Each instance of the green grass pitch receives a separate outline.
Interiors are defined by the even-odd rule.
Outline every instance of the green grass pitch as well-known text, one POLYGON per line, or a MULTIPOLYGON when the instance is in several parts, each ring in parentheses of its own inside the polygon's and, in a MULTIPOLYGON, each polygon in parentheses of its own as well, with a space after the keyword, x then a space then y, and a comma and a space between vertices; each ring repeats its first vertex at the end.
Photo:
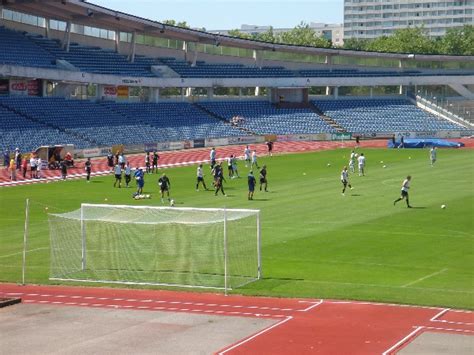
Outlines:
MULTIPOLYGON (((225 186, 228 197, 216 196, 211 192, 195 191, 195 166, 166 170, 172 184, 172 197, 178 206, 244 208, 256 208, 262 210, 262 248, 263 280, 234 291, 242 294, 349 299, 443 306, 474 309, 474 238, 473 234, 474 206, 474 152, 470 150, 439 150, 436 166, 430 168, 427 150, 401 150, 365 149, 367 172, 365 177, 350 175, 354 189, 341 196, 340 170, 348 161, 349 149, 338 150, 260 158, 260 162, 268 165, 269 193, 256 192, 254 201, 247 201, 247 178, 229 180, 225 186), (411 203, 415 208, 407 209, 404 200, 393 206, 392 201, 399 196, 401 181, 409 174, 413 176, 410 194, 411 203)), ((153 194, 151 200, 131 200, 132 189, 113 189, 113 176, 96 178, 89 184, 81 180, 0 189, 0 281, 17 282, 21 281, 21 269, 25 198, 31 199, 30 235, 27 258, 27 283, 48 283, 49 257, 48 212, 65 212, 79 208, 80 202, 141 205, 162 205, 158 196, 157 175, 146 175, 145 193, 153 194)), ((248 170, 239 162, 240 173, 245 177, 248 170)), ((209 173, 206 180, 210 186, 209 173)))

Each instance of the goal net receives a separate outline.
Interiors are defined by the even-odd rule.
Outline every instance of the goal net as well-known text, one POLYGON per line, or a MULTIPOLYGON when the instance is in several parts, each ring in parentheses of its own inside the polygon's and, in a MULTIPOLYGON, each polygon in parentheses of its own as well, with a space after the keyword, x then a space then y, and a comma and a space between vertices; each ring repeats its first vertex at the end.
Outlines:
POLYGON ((212 288, 230 290, 256 280, 260 278, 261 263, 260 250, 260 219, 258 210, 189 208, 140 206, 82 204, 80 209, 65 214, 49 214, 51 250, 50 280, 77 281, 128 284, 212 288))

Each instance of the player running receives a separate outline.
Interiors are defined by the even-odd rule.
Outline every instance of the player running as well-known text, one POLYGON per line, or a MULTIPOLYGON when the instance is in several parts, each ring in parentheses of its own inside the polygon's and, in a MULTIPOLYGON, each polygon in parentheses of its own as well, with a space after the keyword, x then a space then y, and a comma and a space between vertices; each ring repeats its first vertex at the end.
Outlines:
POLYGON ((345 192, 347 185, 351 190, 353 189, 349 181, 349 174, 346 166, 345 165, 341 173, 341 181, 343 185, 342 195, 345 196, 345 192))
POLYGON ((430 162, 432 167, 433 167, 435 162, 436 162, 437 158, 437 149, 436 147, 432 147, 430 150, 430 162))
POLYGON ((251 151, 248 145, 247 145, 244 151, 245 167, 249 167, 247 166, 250 165, 251 161, 251 151))
POLYGON ((401 195, 398 199, 393 202, 393 203, 395 207, 396 203, 404 199, 406 200, 406 203, 408 208, 412 208, 412 207, 409 203, 409 196, 408 191, 410 187, 411 178, 410 174, 403 182, 402 184, 401 191, 401 195))
POLYGON ((253 200, 254 190, 255 190, 256 180, 253 174, 253 171, 250 171, 248 175, 248 200, 253 200))
POLYGON ((170 200, 170 195, 169 191, 170 187, 170 181, 168 177, 167 177, 165 173, 163 173, 161 177, 160 177, 158 181, 158 185, 160 186, 161 197, 161 201, 163 204, 164 200, 164 196, 166 192, 168 200, 169 202, 170 200))
POLYGON ((201 182, 206 191, 208 190, 208 189, 205 183, 204 179, 204 175, 203 171, 202 164, 199 164, 198 168, 197 169, 197 178, 196 187, 196 191, 199 191, 199 185, 201 182))
POLYGON ((225 180, 222 165, 222 161, 220 164, 216 164, 216 165, 213 170, 214 176, 215 196, 217 196, 219 191, 221 191, 224 196, 227 196, 223 188, 223 183, 225 180))
POLYGON ((365 157, 363 153, 362 152, 358 158, 357 157, 358 161, 358 172, 359 176, 365 176, 365 157))
POLYGON ((357 155, 354 150, 352 150, 350 155, 349 166, 350 172, 353 173, 355 172, 355 163, 357 156, 357 155))
POLYGON ((122 169, 118 161, 114 168, 114 172, 115 178, 114 186, 115 188, 118 182, 118 187, 121 188, 122 174, 122 169))
POLYGON ((144 182, 144 173, 142 168, 138 168, 135 172, 134 174, 137 184, 137 190, 136 195, 141 195, 143 192, 144 182))

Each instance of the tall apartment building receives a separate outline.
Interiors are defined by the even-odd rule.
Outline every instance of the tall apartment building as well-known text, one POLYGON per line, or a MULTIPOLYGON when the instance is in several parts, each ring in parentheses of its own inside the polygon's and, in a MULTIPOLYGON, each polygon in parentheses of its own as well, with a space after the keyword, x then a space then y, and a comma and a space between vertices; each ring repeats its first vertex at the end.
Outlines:
POLYGON ((353 38, 368 39, 391 34, 396 30, 412 27, 424 27, 432 37, 441 36, 445 34, 447 29, 454 27, 461 27, 466 24, 474 24, 473 18, 474 10, 474 0, 344 0, 344 39, 353 38))

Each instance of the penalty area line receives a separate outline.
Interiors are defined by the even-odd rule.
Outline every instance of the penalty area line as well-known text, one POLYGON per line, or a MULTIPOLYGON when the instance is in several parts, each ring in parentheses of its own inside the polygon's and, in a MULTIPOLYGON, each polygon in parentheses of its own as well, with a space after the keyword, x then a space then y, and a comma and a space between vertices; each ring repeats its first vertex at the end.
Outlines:
POLYGON ((449 269, 445 268, 443 269, 425 276, 413 281, 406 284, 402 286, 403 288, 408 287, 425 280, 432 277, 436 276, 445 272, 449 269))
POLYGON ((265 333, 287 322, 294 318, 291 316, 289 316, 284 319, 266 328, 261 331, 242 340, 229 347, 224 350, 218 352, 219 355, 224 354, 248 342, 265 333))

